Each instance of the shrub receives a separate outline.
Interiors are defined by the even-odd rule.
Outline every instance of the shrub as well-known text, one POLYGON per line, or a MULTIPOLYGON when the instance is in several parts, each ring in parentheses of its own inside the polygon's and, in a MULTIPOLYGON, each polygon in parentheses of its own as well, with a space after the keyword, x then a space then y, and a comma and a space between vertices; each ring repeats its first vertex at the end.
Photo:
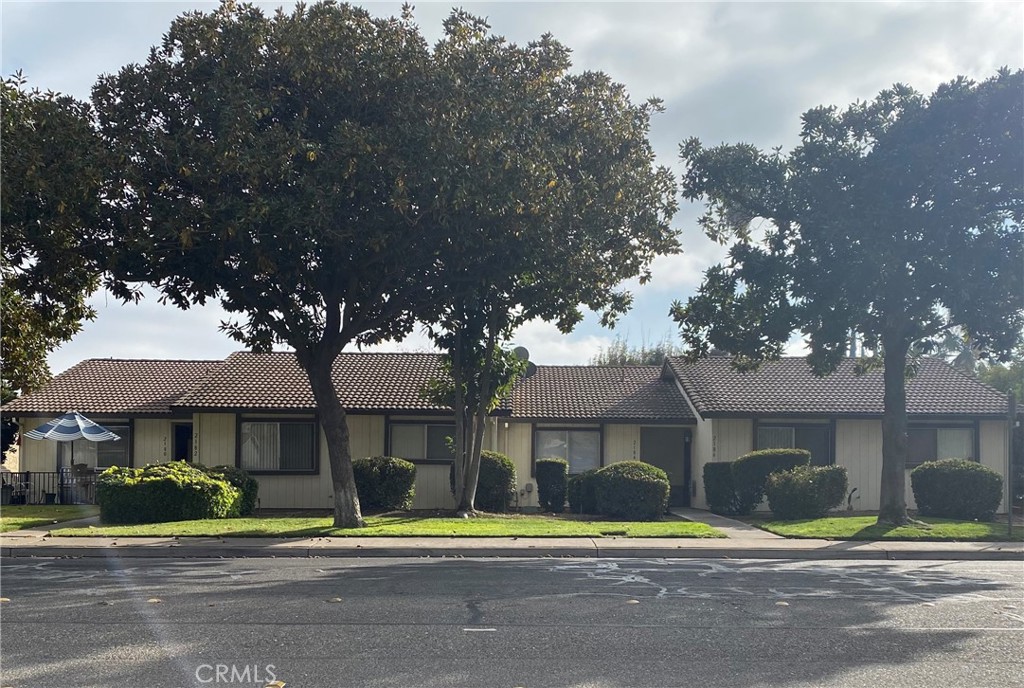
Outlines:
POLYGON ((670 484, 666 473, 661 469, 640 461, 624 461, 607 466, 597 471, 595 491, 597 512, 611 517, 632 520, 659 520, 667 508, 670 488, 670 484))
POLYGON ((568 461, 558 458, 543 458, 536 461, 536 478, 538 493, 538 497, 542 510, 555 513, 561 513, 564 509, 568 484, 568 461))
POLYGON ((985 521, 992 521, 1002 497, 1003 479, 998 473, 978 463, 962 459, 945 459, 923 463, 911 472, 911 483, 919 515, 985 521))
POLYGON ((732 462, 713 462, 705 465, 703 471, 703 479, 705 494, 709 509, 715 513, 725 515, 735 515, 739 513, 739 503, 732 477, 732 462))
POLYGON ((580 514, 597 514, 596 493, 596 476, 598 469, 591 469, 572 476, 568 479, 567 494, 570 512, 580 514))
POLYGON ((821 518, 829 511, 841 505, 846 495, 848 483, 846 468, 839 466, 797 466, 791 470, 776 472, 768 476, 765 489, 770 509, 775 517, 784 520, 821 518))
POLYGON ((362 507, 377 510, 407 510, 412 507, 415 491, 416 466, 409 461, 399 458, 382 456, 356 459, 352 463, 357 492, 362 507))
POLYGON ((242 492, 224 480, 186 462, 174 461, 169 463, 148 465, 142 469, 114 468, 107 469, 98 478, 97 497, 103 522, 111 523, 140 523, 229 517, 238 515, 242 492))
POLYGON ((768 476, 776 472, 790 470, 798 466, 810 464, 810 453, 802 449, 765 449, 746 454, 732 462, 732 477, 737 498, 737 514, 748 515, 763 501, 765 487, 768 476))
POLYGON ((503 454, 486 450, 481 452, 481 461, 479 478, 475 501, 475 507, 483 511, 496 512, 506 511, 510 502, 515 499, 517 487, 517 478, 514 464, 510 458, 503 454))
POLYGON ((238 516, 249 516, 253 514, 258 502, 259 482, 243 469, 232 466, 222 465, 211 467, 200 467, 212 476, 220 478, 239 490, 241 494, 238 506, 238 516))

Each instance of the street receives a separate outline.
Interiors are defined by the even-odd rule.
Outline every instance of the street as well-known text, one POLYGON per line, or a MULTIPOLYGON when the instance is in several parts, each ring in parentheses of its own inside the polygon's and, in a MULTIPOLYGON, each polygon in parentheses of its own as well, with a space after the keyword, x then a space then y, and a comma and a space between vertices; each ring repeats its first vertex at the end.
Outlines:
POLYGON ((723 560, 455 559, 158 559, 14 559, 0 567, 2 665, 3 687, 266 685, 276 680, 290 687, 354 687, 729 686, 858 686, 999 687, 1020 685, 1024 672, 1024 566, 1019 562, 855 562, 723 560))

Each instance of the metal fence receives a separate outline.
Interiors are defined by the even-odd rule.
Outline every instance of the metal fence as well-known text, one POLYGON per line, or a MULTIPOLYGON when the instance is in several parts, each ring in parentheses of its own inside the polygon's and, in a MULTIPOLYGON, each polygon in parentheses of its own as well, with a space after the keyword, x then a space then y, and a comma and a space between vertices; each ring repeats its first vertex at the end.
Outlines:
POLYGON ((0 503, 13 505, 22 504, 95 504, 95 493, 96 473, 78 473, 68 469, 57 472, 11 472, 2 474, 2 487, 0 487, 0 503))

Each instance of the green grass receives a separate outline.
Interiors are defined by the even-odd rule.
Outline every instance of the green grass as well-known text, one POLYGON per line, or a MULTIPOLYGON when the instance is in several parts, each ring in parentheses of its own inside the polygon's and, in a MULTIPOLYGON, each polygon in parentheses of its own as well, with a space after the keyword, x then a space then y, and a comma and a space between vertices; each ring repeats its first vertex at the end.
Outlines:
POLYGON ((311 537, 316 536, 365 537, 380 536, 403 537, 597 537, 609 536, 698 538, 725 537, 722 533, 707 525, 674 518, 653 522, 593 521, 571 516, 521 515, 489 515, 468 519, 432 516, 392 514, 366 517, 366 527, 359 529, 334 529, 330 517, 269 517, 201 520, 122 526, 108 526, 65 528, 54 531, 57 536, 155 537, 168 536, 184 537, 207 536, 238 537, 311 537))
POLYGON ((1024 527, 1014 526, 1012 539, 1008 536, 1006 524, 931 518, 920 518, 931 527, 907 526, 878 526, 876 516, 849 516, 790 521, 771 521, 751 520, 752 524, 775 534, 793 538, 811 538, 835 540, 899 540, 924 541, 1024 541, 1024 527))
POLYGON ((58 522, 90 517, 98 514, 98 507, 85 505, 16 505, 0 507, 0 533, 52 524, 58 522))

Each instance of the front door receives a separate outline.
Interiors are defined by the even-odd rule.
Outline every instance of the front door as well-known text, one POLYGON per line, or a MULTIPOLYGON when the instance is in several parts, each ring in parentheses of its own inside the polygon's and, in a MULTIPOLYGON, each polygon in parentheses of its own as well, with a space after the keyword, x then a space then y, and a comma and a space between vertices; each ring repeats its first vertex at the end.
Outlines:
POLYGON ((687 428, 650 426, 641 428, 640 449, 640 459, 664 470, 668 475, 671 487, 670 498, 670 506, 686 507, 690 505, 691 490, 690 445, 691 431, 687 428))
POLYGON ((192 423, 174 423, 173 429, 172 460, 191 462, 193 458, 193 427, 192 423))

